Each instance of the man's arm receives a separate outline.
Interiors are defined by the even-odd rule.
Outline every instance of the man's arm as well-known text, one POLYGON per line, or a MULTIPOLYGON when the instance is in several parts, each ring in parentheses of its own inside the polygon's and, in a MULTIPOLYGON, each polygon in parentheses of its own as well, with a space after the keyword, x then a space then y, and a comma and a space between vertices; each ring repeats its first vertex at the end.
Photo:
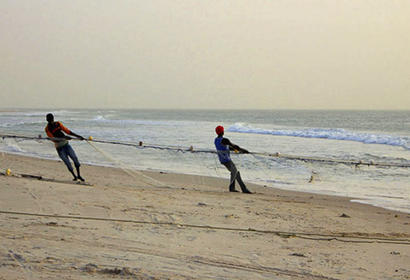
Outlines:
POLYGON ((61 123, 60 124, 61 128, 64 132, 68 134, 76 137, 80 139, 80 140, 84 140, 84 137, 80 136, 81 135, 76 134, 70 130, 61 123))
POLYGON ((79 135, 74 133, 74 132, 71 131, 70 135, 72 135, 80 139, 80 140, 84 140, 85 138, 79 135))
POLYGON ((239 146, 232 143, 229 139, 225 138, 223 138, 221 142, 222 142, 223 145, 228 145, 230 150, 236 150, 242 153, 249 153, 249 151, 240 147, 239 146))

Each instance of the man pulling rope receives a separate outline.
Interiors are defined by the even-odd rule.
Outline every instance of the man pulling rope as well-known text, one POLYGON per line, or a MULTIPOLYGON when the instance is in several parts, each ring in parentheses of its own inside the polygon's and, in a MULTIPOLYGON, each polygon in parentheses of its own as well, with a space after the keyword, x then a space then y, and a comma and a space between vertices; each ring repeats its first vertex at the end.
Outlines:
POLYGON ((237 151, 243 153, 250 153, 247 150, 242 148, 235 144, 231 143, 229 139, 223 137, 224 133, 224 128, 221 126, 217 126, 215 130, 218 137, 215 138, 214 143, 216 147, 217 152, 220 163, 222 164, 230 171, 231 175, 229 189, 230 192, 237 192, 235 189, 235 180, 237 180, 240 186, 243 193, 251 194, 252 192, 249 191, 244 183, 241 178, 240 173, 233 162, 230 157, 230 150, 237 151))
POLYGON ((76 181, 78 179, 82 181, 86 181, 80 176, 80 163, 74 151, 67 140, 73 139, 63 133, 74 136, 81 140, 85 139, 81 136, 76 134, 67 128, 60 122, 55 122, 53 114, 49 113, 46 117, 48 123, 46 127, 45 126, 45 131, 48 137, 53 138, 61 138, 57 140, 56 139, 52 140, 55 144, 56 149, 59 156, 63 161, 66 165, 68 169, 73 176, 73 181, 76 181), (69 159, 69 156, 73 161, 76 168, 77 175, 75 175, 73 168, 69 159))

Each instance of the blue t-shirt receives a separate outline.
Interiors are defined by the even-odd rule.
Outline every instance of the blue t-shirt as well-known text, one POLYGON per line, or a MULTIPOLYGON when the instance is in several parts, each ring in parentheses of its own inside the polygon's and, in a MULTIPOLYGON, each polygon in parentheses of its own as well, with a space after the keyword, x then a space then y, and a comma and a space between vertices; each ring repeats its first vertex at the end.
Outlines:
POLYGON ((226 163, 231 161, 230 154, 229 146, 227 145, 222 144, 223 137, 216 137, 214 141, 218 156, 220 162, 222 163, 226 163))

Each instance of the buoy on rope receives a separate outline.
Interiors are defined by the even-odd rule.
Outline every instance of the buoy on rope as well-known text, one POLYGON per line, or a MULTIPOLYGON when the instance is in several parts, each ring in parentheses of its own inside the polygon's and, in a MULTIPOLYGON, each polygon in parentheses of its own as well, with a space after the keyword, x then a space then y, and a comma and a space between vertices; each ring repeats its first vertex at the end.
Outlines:
POLYGON ((88 140, 91 141, 93 140, 93 137, 91 136, 89 136, 88 140))
POLYGON ((11 170, 9 168, 5 170, 7 171, 5 172, 6 176, 11 176, 11 170))

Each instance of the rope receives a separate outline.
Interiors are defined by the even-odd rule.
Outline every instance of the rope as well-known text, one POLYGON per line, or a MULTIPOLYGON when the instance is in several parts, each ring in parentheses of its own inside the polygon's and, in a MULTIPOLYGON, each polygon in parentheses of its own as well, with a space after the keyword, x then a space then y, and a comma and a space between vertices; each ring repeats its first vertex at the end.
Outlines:
MULTIPOLYGON (((111 156, 111 155, 99 148, 89 141, 85 141, 93 148, 100 153, 109 160, 113 162, 119 166, 119 168, 132 177, 136 179, 138 178, 137 175, 147 179, 152 182, 161 186, 166 186, 165 184, 155 179, 136 170, 128 169, 126 167, 121 161, 117 160, 111 156)), ((155 186, 154 185, 147 182, 145 183, 147 183, 153 186, 155 186)))
MULTIPOLYGON (((356 160, 347 160, 318 157, 301 156, 295 155, 277 153, 261 152, 251 152, 250 154, 263 156, 308 162, 315 162, 331 164, 341 164, 352 165, 357 167, 361 165, 380 167, 410 168, 410 163, 392 163, 368 161, 356 160)), ((147 148, 154 149, 175 151, 197 153, 211 153, 215 154, 218 153, 214 150, 204 149, 193 149, 193 146, 187 147, 167 145, 153 144, 145 144, 142 142, 137 143, 121 141, 107 140, 94 140, 93 138, 92 142, 108 144, 128 146, 140 148, 147 148)), ((68 140, 63 138, 50 138, 34 137, 19 135, 0 134, 0 138, 19 138, 29 140, 50 140, 55 141, 68 140)), ((72 140, 81 140, 79 139, 73 138, 72 140)))
POLYGON ((351 235, 343 233, 335 234, 325 234, 309 232, 295 232, 271 230, 264 230, 249 228, 236 228, 207 225, 201 225, 166 222, 160 222, 136 220, 106 218, 83 216, 74 216, 51 214, 46 214, 0 210, 0 214, 44 217, 53 218, 86 220, 110 222, 117 222, 139 224, 144 224, 164 226, 174 226, 179 229, 184 228, 195 228, 211 230, 236 231, 237 232, 252 232, 264 234, 272 234, 286 238, 293 237, 321 241, 327 241, 334 240, 342 242, 367 243, 386 243, 393 244, 410 245, 410 239, 391 238, 379 237, 368 237, 351 235), (355 240, 347 240, 342 238, 357 239, 355 240))

